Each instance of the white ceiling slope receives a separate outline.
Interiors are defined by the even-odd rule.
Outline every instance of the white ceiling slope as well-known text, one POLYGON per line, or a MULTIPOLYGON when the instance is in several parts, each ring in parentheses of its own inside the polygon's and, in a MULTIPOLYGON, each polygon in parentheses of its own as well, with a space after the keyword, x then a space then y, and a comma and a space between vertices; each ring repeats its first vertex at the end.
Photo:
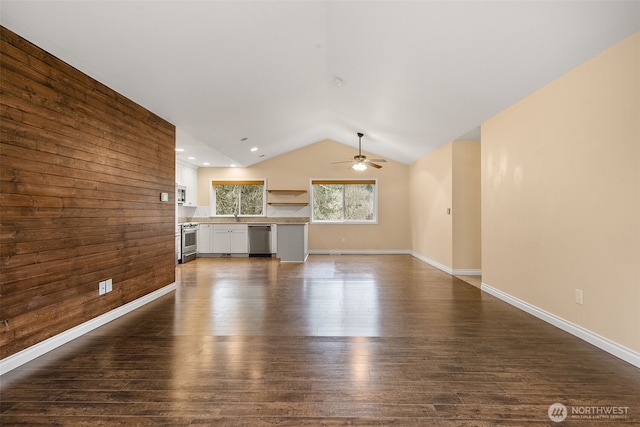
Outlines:
POLYGON ((477 129, 482 122, 629 35, 640 29, 640 1, 151 1, 0 1, 1 24, 176 125, 180 144, 185 144, 184 159, 193 154, 195 165, 228 166, 231 162, 243 167, 328 138, 357 148, 357 132, 364 132, 363 149, 408 165, 441 145, 477 129))

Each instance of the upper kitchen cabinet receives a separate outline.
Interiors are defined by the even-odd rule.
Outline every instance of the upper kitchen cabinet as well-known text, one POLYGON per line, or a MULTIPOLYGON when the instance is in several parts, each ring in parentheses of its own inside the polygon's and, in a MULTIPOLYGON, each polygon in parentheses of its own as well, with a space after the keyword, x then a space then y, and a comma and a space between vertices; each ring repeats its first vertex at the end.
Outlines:
POLYGON ((176 164, 176 184, 186 187, 186 197, 183 206, 197 207, 197 193, 198 189, 197 176, 197 168, 191 165, 177 161, 176 164))

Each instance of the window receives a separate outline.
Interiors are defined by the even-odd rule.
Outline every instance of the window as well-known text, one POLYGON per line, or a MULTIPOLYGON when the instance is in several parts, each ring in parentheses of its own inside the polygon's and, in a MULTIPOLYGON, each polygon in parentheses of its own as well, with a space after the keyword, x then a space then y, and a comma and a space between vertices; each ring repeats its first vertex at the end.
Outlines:
POLYGON ((263 216, 265 211, 265 184, 263 180, 257 181, 212 181, 213 189, 213 208, 215 216, 263 216))
POLYGON ((377 223, 377 180, 312 180, 312 222, 341 223, 377 223))

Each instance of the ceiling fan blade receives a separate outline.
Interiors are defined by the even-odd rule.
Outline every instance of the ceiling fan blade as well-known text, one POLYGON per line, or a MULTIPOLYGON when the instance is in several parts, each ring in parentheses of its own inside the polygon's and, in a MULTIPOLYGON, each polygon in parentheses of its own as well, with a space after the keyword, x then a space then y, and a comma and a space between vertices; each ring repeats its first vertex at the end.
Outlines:
POLYGON ((382 166, 372 162, 384 163, 388 162, 384 159, 367 159, 365 155, 362 154, 361 147, 362 142, 361 141, 364 134, 360 132, 357 133, 358 139, 358 155, 353 156, 353 160, 346 161, 332 162, 332 164, 354 163, 353 168, 357 170, 362 170, 366 169, 366 164, 370 165, 374 168, 378 169, 382 168, 382 166))

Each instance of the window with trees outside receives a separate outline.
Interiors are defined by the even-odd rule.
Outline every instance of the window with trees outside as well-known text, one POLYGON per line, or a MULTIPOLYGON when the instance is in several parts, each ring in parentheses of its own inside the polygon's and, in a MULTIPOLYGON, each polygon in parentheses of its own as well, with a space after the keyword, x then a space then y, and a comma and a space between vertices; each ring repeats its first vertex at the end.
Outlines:
POLYGON ((249 180, 247 181, 212 181, 213 189, 213 204, 215 216, 263 216, 265 212, 265 182, 262 180, 249 180))
POLYGON ((377 184, 376 180, 368 179, 364 180, 311 180, 312 194, 311 198, 312 206, 311 211, 312 215, 311 222, 322 223, 377 223, 377 184))

